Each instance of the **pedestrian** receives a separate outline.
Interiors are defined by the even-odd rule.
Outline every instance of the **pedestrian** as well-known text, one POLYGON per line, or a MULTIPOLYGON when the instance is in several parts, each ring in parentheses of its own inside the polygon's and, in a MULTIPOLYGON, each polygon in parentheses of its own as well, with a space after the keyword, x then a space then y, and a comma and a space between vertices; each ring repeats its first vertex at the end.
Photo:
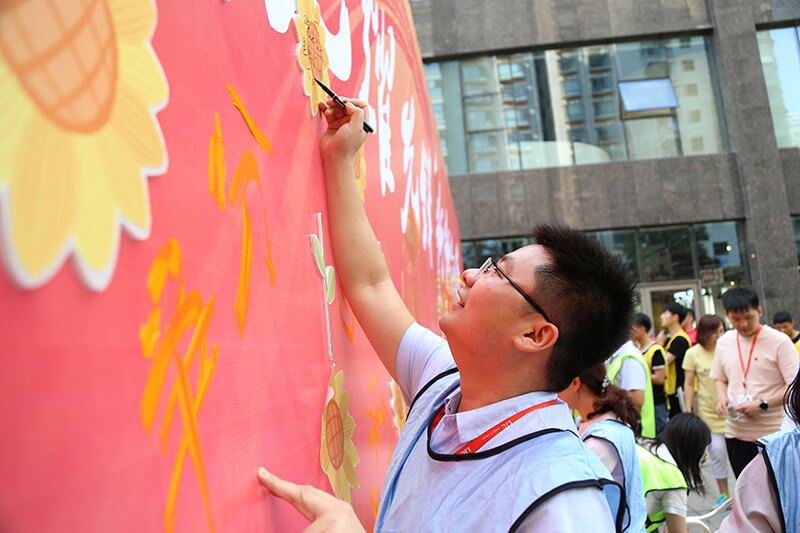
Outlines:
POLYGON ((723 533, 753 532, 766 533, 800 532, 800 493, 798 493, 798 481, 800 477, 800 388, 800 380, 796 376, 786 396, 787 413, 794 424, 793 429, 781 431, 763 438, 756 442, 761 451, 744 469, 737 480, 734 490, 733 507, 731 514, 722 522, 719 531, 723 533))
POLYGON ((670 533, 687 533, 686 519, 689 489, 703 493, 703 483, 700 468, 705 455, 705 451, 711 440, 709 428, 700 418, 690 413, 681 413, 670 419, 655 439, 639 439, 638 450, 648 514, 646 528, 648 532, 656 531, 661 524, 665 523, 670 533))
POLYGON ((625 390, 613 384, 607 374, 605 365, 601 364, 592 368, 573 380, 569 387, 559 394, 559 398, 565 401, 570 408, 577 411, 580 415, 578 431, 583 441, 600 459, 609 471, 615 481, 625 488, 628 509, 625 532, 645 532, 644 526, 647 514, 634 432, 640 424, 640 411, 625 390))
POLYGON ((753 287, 734 287, 721 295, 726 316, 734 328, 721 336, 717 342, 714 360, 710 375, 714 379, 718 400, 716 411, 720 418, 727 413, 725 436, 729 459, 736 478, 757 454, 756 439, 779 430, 784 417, 783 403, 785 394, 797 371, 799 363, 797 353, 789 337, 766 325, 759 323, 763 313, 758 297, 753 287))
POLYGON ((711 442, 708 452, 711 460, 712 474, 716 481, 720 495, 715 505, 721 505, 729 498, 728 487, 728 458, 724 435, 725 427, 725 418, 719 416, 716 412, 717 398, 714 380, 709 376, 713 361, 717 340, 725 331, 724 324, 721 318, 715 315, 705 315, 699 320, 697 330, 697 344, 686 351, 683 366, 685 375, 684 392, 686 410, 697 415, 708 425, 711 432, 711 442))

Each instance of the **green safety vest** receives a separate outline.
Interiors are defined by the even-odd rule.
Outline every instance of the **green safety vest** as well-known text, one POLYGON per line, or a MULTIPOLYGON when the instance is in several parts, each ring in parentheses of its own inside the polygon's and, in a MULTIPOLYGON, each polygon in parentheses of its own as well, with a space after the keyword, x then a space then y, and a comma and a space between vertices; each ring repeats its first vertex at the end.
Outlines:
MULTIPOLYGON (((637 444, 636 448, 641 470, 645 497, 652 491, 679 489, 687 489, 687 484, 681 471, 674 465, 660 458, 646 448, 637 444)), ((660 509, 652 515, 648 514, 645 526, 648 532, 655 531, 666 519, 664 510, 660 509)))
POLYGON ((623 361, 628 358, 633 358, 643 366, 646 378, 645 393, 644 402, 640 409, 641 417, 641 435, 648 438, 655 438, 656 433, 655 426, 655 418, 652 387, 649 366, 640 352, 637 350, 623 353, 611 362, 607 370, 607 374, 612 383, 616 385, 616 378, 621 368, 623 361))

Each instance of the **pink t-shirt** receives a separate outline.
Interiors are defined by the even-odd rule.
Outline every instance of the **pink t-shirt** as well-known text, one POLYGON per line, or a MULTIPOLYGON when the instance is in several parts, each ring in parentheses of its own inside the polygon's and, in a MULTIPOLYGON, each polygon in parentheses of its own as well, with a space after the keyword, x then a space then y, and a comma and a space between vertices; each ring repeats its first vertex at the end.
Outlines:
POLYGON ((763 456, 760 452, 744 469, 737 480, 733 495, 733 508, 731 514, 721 523, 719 531, 731 533, 757 532, 761 533, 778 532, 783 530, 778 509, 778 497, 769 477, 763 456))
MULTIPOLYGON (((714 360, 710 373, 711 378, 728 382, 727 394, 730 404, 736 404, 741 396, 749 395, 754 401, 783 392, 787 385, 791 383, 797 371, 799 362, 795 348, 788 336, 766 325, 762 325, 758 335, 747 375, 745 389, 743 365, 747 367, 751 347, 755 336, 746 337, 737 335, 736 329, 729 331, 719 338, 716 347, 714 360), (741 363, 739 356, 741 350, 741 363)), ((750 417, 740 414, 737 420, 727 419, 725 437, 746 441, 754 441, 763 436, 779 430, 784 417, 784 409, 771 405, 769 410, 750 417)))

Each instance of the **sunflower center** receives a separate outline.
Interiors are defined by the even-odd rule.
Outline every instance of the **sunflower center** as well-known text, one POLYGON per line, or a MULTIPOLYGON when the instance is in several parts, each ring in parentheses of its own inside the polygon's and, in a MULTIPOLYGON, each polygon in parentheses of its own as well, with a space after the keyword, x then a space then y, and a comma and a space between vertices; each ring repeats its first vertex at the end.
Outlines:
POLYGON ((61 0, 57 2, 46 0, 2 0, 0 11, 0 49, 20 83, 37 106, 48 118, 66 130, 88 133, 95 131, 104 125, 110 116, 114 100, 117 77, 117 53, 113 22, 106 0, 61 0))
POLYGON ((311 70, 314 77, 321 80, 323 79, 323 68, 325 51, 322 46, 319 33, 316 24, 309 22, 307 29, 306 43, 311 70))
POLYGON ((326 406, 325 413, 326 445, 329 457, 334 468, 338 470, 343 463, 344 455, 344 437, 342 419, 338 405, 335 400, 331 399, 326 406))

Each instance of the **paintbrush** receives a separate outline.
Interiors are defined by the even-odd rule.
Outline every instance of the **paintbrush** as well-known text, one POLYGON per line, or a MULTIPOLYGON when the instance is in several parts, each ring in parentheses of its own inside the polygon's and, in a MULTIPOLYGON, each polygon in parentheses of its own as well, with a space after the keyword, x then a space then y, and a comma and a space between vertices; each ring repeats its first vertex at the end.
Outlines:
MULTIPOLYGON (((335 92, 322 82, 314 77, 315 82, 338 104, 343 108, 346 108, 346 104, 335 92)), ((372 127, 365 121, 363 123, 363 129, 368 133, 373 133, 374 131, 372 127)))

